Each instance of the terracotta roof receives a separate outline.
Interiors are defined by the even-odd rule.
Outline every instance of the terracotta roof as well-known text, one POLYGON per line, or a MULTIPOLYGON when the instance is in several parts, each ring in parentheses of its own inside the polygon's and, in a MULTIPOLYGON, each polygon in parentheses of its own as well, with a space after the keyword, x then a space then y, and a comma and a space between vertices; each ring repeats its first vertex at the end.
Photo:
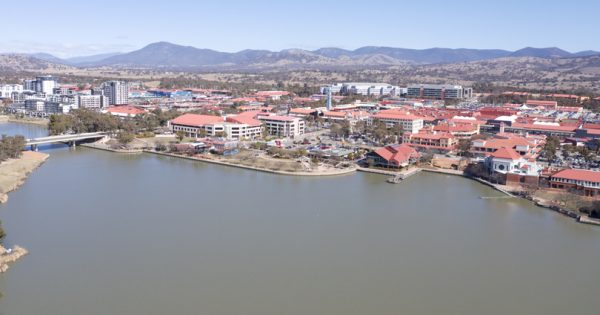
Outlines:
POLYGON ((570 125, 560 125, 560 126, 541 124, 529 124, 513 123, 512 126, 514 128, 528 129, 535 130, 552 131, 573 132, 577 129, 577 126, 573 125, 569 126, 570 125))
POLYGON ((292 108, 290 111, 290 113, 301 114, 311 114, 317 111, 316 109, 298 108, 292 108))
POLYGON ((575 180, 593 182, 600 182, 600 172, 587 170, 575 169, 567 169, 560 171, 551 176, 553 178, 558 178, 562 179, 575 180))
POLYGON ((410 146, 406 144, 401 144, 384 147, 377 149, 374 153, 378 155, 387 161, 392 164, 399 165, 410 160, 410 158, 419 158, 419 153, 415 149, 410 146))
POLYGON ((286 91, 260 91, 256 92, 257 97, 258 96, 267 97, 274 96, 278 96, 289 95, 290 93, 286 91))
POLYGON ((541 106, 550 106, 555 107, 559 104, 555 101, 536 100, 529 100, 525 103, 528 105, 541 106))
POLYGON ((453 139, 455 138, 452 134, 443 132, 436 133, 432 133, 426 132, 428 133, 423 133, 419 132, 421 133, 414 133, 416 134, 409 133, 404 133, 412 139, 427 139, 431 140, 446 139, 453 139))
POLYGON ((347 114, 346 112, 341 112, 329 111, 324 113, 324 116, 329 117, 333 117, 344 118, 348 115, 347 114))
POLYGON ((387 119, 406 120, 413 120, 424 119, 421 117, 396 111, 382 111, 372 116, 374 117, 372 118, 381 119, 387 119))
POLYGON ((285 121, 291 122, 292 121, 296 120, 296 118, 287 116, 280 116, 274 115, 272 116, 260 116, 259 119, 266 120, 285 121))
POLYGON ((258 120, 248 116, 241 115, 237 115, 235 116, 231 116, 226 118, 227 122, 232 122, 240 124, 245 124, 251 126, 258 126, 262 125, 262 122, 258 120))
POLYGON ((516 151, 511 148, 502 147, 496 151, 491 154, 490 156, 494 158, 506 159, 515 160, 519 160, 521 157, 516 151))
POLYGON ((451 132, 475 132, 477 131, 477 127, 476 125, 468 124, 442 124, 435 126, 433 130, 436 131, 453 133, 451 132))
POLYGON ((588 123, 587 123, 583 125, 583 128, 586 129, 600 129, 600 124, 588 123))
POLYGON ((171 123, 172 124, 191 126, 200 127, 205 125, 212 124, 220 122, 224 122, 223 117, 217 116, 206 115, 192 114, 184 114, 172 120, 171 123))
POLYGON ((144 110, 133 106, 127 105, 124 105, 120 106, 112 106, 107 109, 107 112, 111 113, 120 114, 136 115, 145 113, 145 111, 144 110))

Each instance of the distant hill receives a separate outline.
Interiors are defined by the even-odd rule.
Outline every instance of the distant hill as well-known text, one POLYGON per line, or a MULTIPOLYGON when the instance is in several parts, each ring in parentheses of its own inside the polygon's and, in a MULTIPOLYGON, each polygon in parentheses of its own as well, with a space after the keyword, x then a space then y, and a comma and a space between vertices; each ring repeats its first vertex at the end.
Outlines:
POLYGON ((183 46, 165 42, 159 42, 151 44, 132 52, 116 55, 94 62, 90 62, 89 66, 141 67, 146 68, 170 68, 184 70, 266 70, 284 67, 292 69, 352 69, 370 67, 383 67, 407 64, 446 64, 494 59, 508 57, 566 58, 596 55, 600 53, 592 51, 572 53, 554 47, 550 48, 536 48, 528 47, 514 52, 496 49, 451 49, 447 48, 411 49, 372 46, 362 47, 355 50, 349 50, 332 47, 323 48, 312 51, 297 49, 289 49, 276 52, 264 50, 246 50, 235 53, 221 52, 209 49, 201 49, 189 46, 183 46))
POLYGON ((116 53, 108 53, 100 54, 85 56, 81 56, 64 59, 68 64, 75 65, 83 65, 90 64, 115 56, 122 54, 123 53, 119 53, 115 52, 116 53))
POLYGON ((234 53, 223 52, 173 44, 168 42, 156 42, 148 45, 138 50, 127 53, 114 53, 63 59, 44 53, 32 54, 36 58, 54 63, 82 67, 95 67, 102 66, 118 68, 169 69, 187 71, 236 71, 293 70, 341 70, 372 68, 376 69, 409 64, 417 65, 438 64, 449 64, 465 62, 489 60, 507 57, 571 58, 600 55, 598 51, 586 51, 571 53, 556 47, 544 48, 527 47, 513 52, 499 49, 452 49, 446 48, 412 49, 372 46, 361 47, 355 50, 328 47, 311 51, 299 49, 289 49, 276 52, 265 50, 245 50, 234 53))
POLYGON ((16 54, 0 54, 0 73, 36 72, 46 72, 65 71, 76 70, 74 67, 37 58, 30 55, 16 54))
POLYGON ((557 47, 541 48, 526 47, 526 48, 521 49, 510 54, 511 57, 529 57, 550 58, 558 58, 573 57, 574 54, 558 48, 557 47))
POLYGON ((34 53, 32 54, 27 54, 30 56, 42 60, 54 63, 67 65, 80 66, 84 66, 92 64, 113 56, 119 55, 122 53, 108 53, 86 56, 81 56, 63 59, 48 53, 34 53))

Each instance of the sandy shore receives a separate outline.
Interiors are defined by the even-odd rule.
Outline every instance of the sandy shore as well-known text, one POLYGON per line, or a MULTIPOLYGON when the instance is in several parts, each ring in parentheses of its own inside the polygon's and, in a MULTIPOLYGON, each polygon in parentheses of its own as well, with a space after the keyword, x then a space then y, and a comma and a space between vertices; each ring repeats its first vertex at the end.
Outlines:
POLYGON ((7 249, 0 245, 0 273, 6 272, 9 268, 9 264, 15 262, 20 258, 28 254, 27 250, 19 246, 15 246, 12 248, 7 250, 7 249))
POLYGON ((173 157, 186 159, 221 165, 247 169, 257 171, 270 173, 274 174, 294 176, 333 176, 350 174, 356 172, 356 168, 353 167, 341 169, 333 168, 329 168, 315 169, 313 172, 297 171, 292 172, 288 171, 276 170, 251 166, 233 163, 222 160, 202 158, 195 156, 189 156, 166 153, 146 150, 145 152, 160 155, 173 157))
POLYGON ((7 194, 12 191, 15 190, 23 184, 30 173, 38 167, 48 158, 48 154, 41 153, 39 152, 25 151, 20 159, 11 159, 0 163, 0 203, 5 203, 8 197, 7 194))

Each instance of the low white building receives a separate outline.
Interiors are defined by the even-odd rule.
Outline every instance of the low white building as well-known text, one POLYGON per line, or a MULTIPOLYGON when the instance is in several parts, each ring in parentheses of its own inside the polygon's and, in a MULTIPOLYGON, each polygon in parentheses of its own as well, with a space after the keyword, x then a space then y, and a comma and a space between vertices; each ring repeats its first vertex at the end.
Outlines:
POLYGON ((321 88, 321 93, 325 94, 327 88, 330 88, 332 93, 336 94, 353 95, 375 96, 396 95, 401 95, 406 90, 397 86, 391 85, 387 83, 379 83, 357 82, 351 82, 347 83, 337 83, 330 86, 321 88))
POLYGON ((514 174, 524 176, 539 176, 540 169, 535 160, 530 161, 521 156, 518 152, 511 148, 501 148, 490 154, 485 160, 485 164, 489 171, 502 174, 514 174))
POLYGON ((384 123, 389 127, 400 125, 405 132, 409 132, 414 134, 419 132, 423 128, 424 124, 424 120, 420 117, 392 110, 380 112, 370 117, 368 121, 369 124, 372 124, 374 120, 378 120, 384 123))
POLYGON ((293 138, 297 136, 301 135, 305 133, 305 121, 297 117, 283 116, 277 116, 258 116, 258 119, 263 122, 268 134, 273 136, 282 137, 288 137, 293 138))
POLYGON ((199 138, 204 136, 217 137, 221 137, 231 140, 258 139, 262 135, 262 124, 260 121, 245 117, 235 118, 237 117, 228 117, 227 120, 223 117, 217 116, 190 114, 185 114, 170 121, 169 126, 173 132, 183 131, 187 137, 199 138))

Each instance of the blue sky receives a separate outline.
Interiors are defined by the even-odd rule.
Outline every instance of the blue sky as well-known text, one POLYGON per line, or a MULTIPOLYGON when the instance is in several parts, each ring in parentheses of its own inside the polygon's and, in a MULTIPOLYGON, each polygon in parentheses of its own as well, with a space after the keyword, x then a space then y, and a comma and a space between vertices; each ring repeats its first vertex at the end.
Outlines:
POLYGON ((19 4, 13 12, 3 14, 0 23, 2 34, 0 52, 48 52, 63 57, 135 50, 153 42, 161 41, 231 52, 246 49, 261 49, 278 50, 290 48, 315 49, 322 47, 337 47, 351 49, 369 45, 414 48, 446 47, 451 48, 496 48, 514 50, 527 46, 540 47, 556 46, 571 51, 600 50, 600 24, 595 22, 600 11, 600 1, 586 0, 559 1, 551 0, 522 0, 484 1, 457 0, 367 1, 339 0, 253 1, 229 0, 213 1, 156 0, 136 1, 132 0, 72 1, 27 0, 27 6, 19 4))

